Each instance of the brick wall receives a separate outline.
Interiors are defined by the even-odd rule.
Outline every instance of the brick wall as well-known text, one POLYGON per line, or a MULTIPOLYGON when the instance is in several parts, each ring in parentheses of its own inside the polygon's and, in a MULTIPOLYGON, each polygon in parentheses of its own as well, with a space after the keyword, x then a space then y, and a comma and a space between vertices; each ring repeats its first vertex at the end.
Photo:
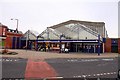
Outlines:
POLYGON ((0 27, 0 36, 2 36, 2 27, 0 27))
POLYGON ((7 27, 3 26, 1 27, 0 25, 0 36, 6 36, 7 34, 7 27))
POLYGON ((118 52, 120 55, 120 38, 118 38, 118 52))
POLYGON ((109 38, 106 39, 105 48, 105 52, 111 52, 111 39, 109 38))
POLYGON ((9 49, 13 48, 12 47, 12 37, 6 37, 5 43, 5 47, 9 49))

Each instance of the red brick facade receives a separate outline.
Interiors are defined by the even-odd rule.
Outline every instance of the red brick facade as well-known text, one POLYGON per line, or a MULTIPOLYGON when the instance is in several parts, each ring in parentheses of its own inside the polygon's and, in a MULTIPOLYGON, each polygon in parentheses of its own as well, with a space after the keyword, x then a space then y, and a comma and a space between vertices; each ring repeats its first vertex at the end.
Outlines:
MULTIPOLYGON (((13 41, 13 37, 22 37, 24 35, 20 33, 19 33, 15 30, 9 29, 8 27, 1 24, 0 27, 0 37, 2 37, 2 42, 6 43, 5 44, 3 47, 4 48, 12 48, 13 41)), ((17 39, 16 42, 17 44, 17 39)))
MULTIPOLYGON (((18 33, 11 33, 11 32, 9 32, 7 33, 7 38, 6 38, 6 46, 7 48, 12 48, 12 43, 13 43, 13 37, 22 37, 23 36, 23 34, 18 34, 18 33)), ((15 41, 15 45, 16 45, 16 43, 19 43, 17 41, 15 41)), ((16 47, 16 46, 15 46, 16 47)))
POLYGON ((7 48, 11 49, 12 47, 12 37, 6 37, 5 44, 5 48, 7 48))
POLYGON ((118 38, 118 52, 120 55, 120 38, 118 38))
POLYGON ((111 39, 109 38, 106 39, 105 48, 105 52, 111 52, 111 39))
POLYGON ((1 24, 0 27, 0 36, 6 36, 7 34, 7 26, 1 24))

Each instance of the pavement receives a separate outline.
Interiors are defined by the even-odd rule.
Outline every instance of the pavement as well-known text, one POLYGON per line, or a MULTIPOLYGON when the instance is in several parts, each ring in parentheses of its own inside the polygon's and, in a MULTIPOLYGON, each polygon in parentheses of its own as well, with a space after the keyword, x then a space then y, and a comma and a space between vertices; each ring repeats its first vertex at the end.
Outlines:
MULTIPOLYGON (((101 53, 99 57, 97 53, 75 53, 71 52, 69 53, 65 53, 51 52, 44 52, 36 51, 28 50, 14 49, 7 49, 10 51, 16 52, 19 54, 15 55, 0 55, 2 57, 11 57, 18 58, 33 59, 42 59, 40 60, 48 59, 63 58, 105 58, 118 57, 118 53, 101 53)), ((2 50, 1 48, 0 51, 2 50)))

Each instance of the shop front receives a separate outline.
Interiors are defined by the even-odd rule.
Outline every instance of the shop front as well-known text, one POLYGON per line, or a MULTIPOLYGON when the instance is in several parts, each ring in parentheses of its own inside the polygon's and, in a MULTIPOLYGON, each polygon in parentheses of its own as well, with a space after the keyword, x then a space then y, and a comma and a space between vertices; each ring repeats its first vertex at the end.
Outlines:
MULTIPOLYGON (((98 43, 71 43, 71 46, 70 51, 73 52, 77 52, 90 53, 98 53, 98 43)), ((100 51, 102 54, 102 43, 100 47, 100 51)))
POLYGON ((67 50, 68 48, 69 52, 76 52, 91 53, 98 53, 99 50, 97 50, 100 49, 101 54, 102 52, 102 43, 100 43, 100 48, 99 48, 98 47, 98 40, 61 40, 61 43, 60 40, 38 40, 37 43, 37 50, 42 51, 60 51, 61 49, 61 52, 64 52, 66 48, 67 50))

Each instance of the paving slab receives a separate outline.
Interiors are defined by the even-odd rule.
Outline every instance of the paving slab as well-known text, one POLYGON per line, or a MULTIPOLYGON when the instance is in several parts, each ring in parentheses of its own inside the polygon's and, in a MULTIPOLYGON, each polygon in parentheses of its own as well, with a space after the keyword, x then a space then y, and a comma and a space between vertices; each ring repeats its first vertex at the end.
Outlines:
POLYGON ((45 60, 44 59, 59 58, 105 58, 118 57, 118 53, 101 53, 99 57, 97 53, 73 53, 75 52, 65 53, 51 52, 44 52, 36 51, 28 50, 14 49, 7 49, 10 51, 16 52, 19 54, 15 55, 1 55, 1 57, 9 57, 24 58, 35 59, 39 59, 43 60, 41 59, 45 60))

